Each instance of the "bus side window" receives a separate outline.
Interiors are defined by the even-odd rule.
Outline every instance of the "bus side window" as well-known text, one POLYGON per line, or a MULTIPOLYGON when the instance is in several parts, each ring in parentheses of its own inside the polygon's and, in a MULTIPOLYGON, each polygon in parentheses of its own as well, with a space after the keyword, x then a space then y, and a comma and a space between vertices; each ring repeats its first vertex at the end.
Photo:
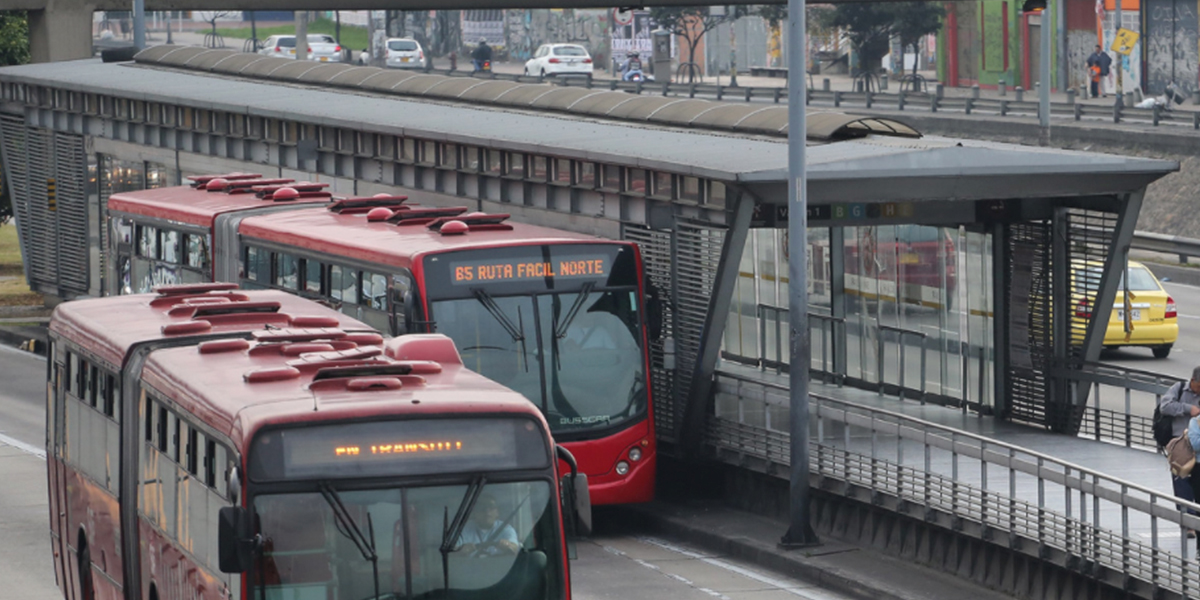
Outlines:
POLYGON ((168 412, 166 408, 156 403, 157 414, 155 422, 156 428, 156 444, 159 452, 164 453, 168 452, 168 412))
POLYGON ((306 258, 303 262, 303 270, 305 274, 303 289, 308 292, 318 295, 322 293, 322 279, 323 265, 318 261, 306 258))
POLYGON ((200 462, 199 450, 203 447, 199 432, 193 426, 186 426, 186 455, 185 459, 187 471, 193 475, 197 475, 200 462))

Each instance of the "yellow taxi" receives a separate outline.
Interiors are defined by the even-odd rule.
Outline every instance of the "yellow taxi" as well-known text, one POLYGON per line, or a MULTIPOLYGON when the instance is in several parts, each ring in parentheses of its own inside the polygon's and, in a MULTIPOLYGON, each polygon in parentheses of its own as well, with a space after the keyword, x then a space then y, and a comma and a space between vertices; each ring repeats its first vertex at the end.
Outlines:
MULTIPOLYGON (((1156 358, 1167 358, 1178 336, 1178 323, 1175 301, 1163 288, 1157 278, 1141 263, 1129 261, 1127 272, 1129 299, 1125 297, 1125 281, 1120 282, 1113 304, 1113 308, 1103 342, 1104 348, 1131 346, 1149 347, 1156 358), (1126 309, 1129 313, 1129 331, 1126 331, 1126 309)), ((1077 291, 1076 318, 1081 319, 1091 317, 1091 300, 1078 294, 1080 282, 1087 279, 1097 286, 1103 266, 1088 264, 1085 276, 1077 267, 1073 276, 1077 291)), ((1079 332, 1081 328, 1072 328, 1079 332)))

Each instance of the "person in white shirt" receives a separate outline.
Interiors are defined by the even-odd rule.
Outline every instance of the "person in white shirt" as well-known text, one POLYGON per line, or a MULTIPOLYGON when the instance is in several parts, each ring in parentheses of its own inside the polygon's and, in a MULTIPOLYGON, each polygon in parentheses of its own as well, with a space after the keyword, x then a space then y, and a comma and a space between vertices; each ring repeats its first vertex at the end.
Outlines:
POLYGON ((487 555, 514 554, 519 550, 520 546, 516 533, 512 526, 504 523, 500 518, 498 506, 494 498, 490 496, 480 496, 472 512, 471 519, 466 523, 460 536, 458 550, 473 555, 487 555))

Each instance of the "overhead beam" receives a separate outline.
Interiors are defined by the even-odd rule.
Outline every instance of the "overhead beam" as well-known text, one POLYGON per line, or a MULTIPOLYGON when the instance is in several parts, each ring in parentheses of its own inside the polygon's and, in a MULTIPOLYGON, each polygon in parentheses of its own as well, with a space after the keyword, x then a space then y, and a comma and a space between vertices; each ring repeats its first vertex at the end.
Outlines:
MULTIPOLYGON (((330 0, 146 0, 145 8, 150 11, 173 10, 288 10, 436 10, 483 9, 525 9, 550 8, 595 9, 664 6, 689 6, 706 5, 703 1, 698 3, 694 0, 656 0, 652 4, 638 5, 628 1, 598 0, 347 0, 332 7, 330 0)), ((128 0, 99 0, 94 3, 97 10, 129 10, 130 4, 128 0)), ((730 0, 717 3, 722 6, 731 5, 785 4, 785 0, 730 0)), ((906 0, 827 0, 823 4, 878 2, 901 2, 906 0)), ((37 9, 46 5, 49 0, 15 0, 26 5, 27 9, 37 9)))

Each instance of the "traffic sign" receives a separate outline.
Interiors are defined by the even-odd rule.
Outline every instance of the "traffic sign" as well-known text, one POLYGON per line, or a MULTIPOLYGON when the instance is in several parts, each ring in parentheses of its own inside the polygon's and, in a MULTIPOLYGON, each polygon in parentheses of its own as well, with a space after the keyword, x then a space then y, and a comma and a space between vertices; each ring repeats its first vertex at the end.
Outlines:
POLYGON ((1127 56, 1131 54, 1139 38, 1139 33, 1126 29, 1122 28, 1117 31, 1110 50, 1127 56))
POLYGON ((628 26, 632 24, 634 20, 633 10, 625 10, 618 8, 614 8, 612 12, 613 16, 613 22, 619 26, 628 26))

